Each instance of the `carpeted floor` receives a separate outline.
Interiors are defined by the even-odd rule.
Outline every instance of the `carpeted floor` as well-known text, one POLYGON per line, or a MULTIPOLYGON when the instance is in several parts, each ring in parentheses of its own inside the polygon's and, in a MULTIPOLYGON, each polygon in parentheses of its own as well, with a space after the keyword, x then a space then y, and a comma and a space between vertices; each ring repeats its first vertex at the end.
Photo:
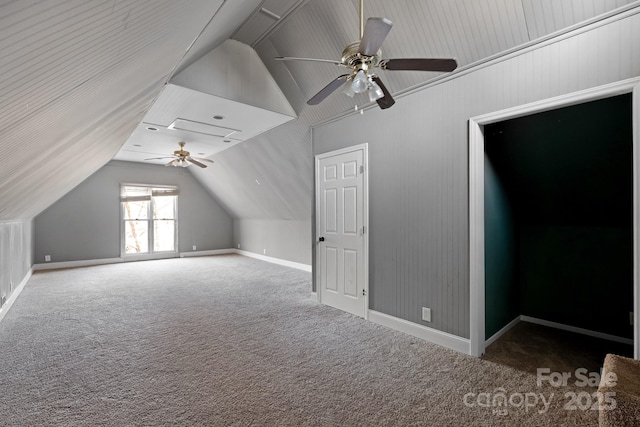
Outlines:
POLYGON ((239 426, 562 426, 597 426, 597 411, 565 408, 569 400, 566 393, 593 393, 593 389, 576 387, 573 381, 563 387, 537 386, 535 374, 501 364, 466 356, 316 303, 309 291, 311 274, 236 255, 129 263, 35 273, 0 326, 0 426, 60 425, 69 426, 184 425, 239 426), (502 394, 508 399, 505 406, 496 406, 502 394))
POLYGON ((487 347, 484 359, 490 361, 535 374, 538 367, 547 367, 554 372, 573 372, 577 369, 584 368, 591 372, 598 372, 602 367, 606 354, 611 353, 633 358, 633 345, 624 344, 565 331, 525 322, 520 322, 494 343, 487 347))

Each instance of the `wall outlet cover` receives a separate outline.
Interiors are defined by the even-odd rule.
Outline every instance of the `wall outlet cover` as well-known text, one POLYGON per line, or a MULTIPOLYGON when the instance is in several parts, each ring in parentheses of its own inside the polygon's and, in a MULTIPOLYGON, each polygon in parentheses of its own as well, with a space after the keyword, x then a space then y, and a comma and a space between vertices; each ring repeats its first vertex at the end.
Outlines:
POLYGON ((197 250, 196 249, 196 245, 193 245, 192 248, 193 251, 197 250))
POLYGON ((431 312, 430 308, 423 307, 422 310, 422 320, 424 321, 431 322, 431 312))
POLYGON ((51 256, 49 255, 45 255, 45 262, 50 262, 51 260, 51 256))

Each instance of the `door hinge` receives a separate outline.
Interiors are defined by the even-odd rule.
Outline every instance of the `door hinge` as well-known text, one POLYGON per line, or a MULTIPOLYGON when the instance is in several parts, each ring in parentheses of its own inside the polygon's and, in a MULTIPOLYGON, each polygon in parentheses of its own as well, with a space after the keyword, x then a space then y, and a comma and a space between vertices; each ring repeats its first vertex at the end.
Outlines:
POLYGON ((360 165, 360 173, 364 173, 365 169, 365 166, 364 165, 360 165))

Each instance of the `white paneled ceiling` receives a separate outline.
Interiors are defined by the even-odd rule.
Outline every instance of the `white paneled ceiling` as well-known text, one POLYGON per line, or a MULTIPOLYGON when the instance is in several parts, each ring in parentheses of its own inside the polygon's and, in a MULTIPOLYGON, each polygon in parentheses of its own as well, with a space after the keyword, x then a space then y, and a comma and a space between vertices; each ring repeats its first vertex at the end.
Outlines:
MULTIPOLYGON (((337 91, 318 106, 306 106, 305 101, 345 70, 327 63, 277 62, 274 56, 295 56, 339 59, 344 46, 358 38, 358 0, 6 0, 0 2, 0 151, 0 221, 33 217, 112 159, 128 139, 132 143, 148 141, 146 126, 154 121, 142 123, 147 112, 165 108, 159 94, 173 75, 182 72, 230 37, 254 48, 272 78, 293 107, 297 121, 237 143, 232 149, 216 152, 216 147, 198 147, 194 138, 192 152, 214 153, 216 172, 209 168, 196 176, 237 216, 299 217, 309 203, 292 200, 307 193, 311 178, 304 173, 304 182, 284 193, 269 186, 252 185, 259 174, 264 182, 281 185, 286 180, 282 171, 300 172, 295 164, 308 166, 309 145, 290 143, 282 168, 276 162, 283 155, 278 144, 287 137, 309 139, 305 127, 353 112, 354 101, 337 91), (234 190, 234 185, 242 185, 242 198, 234 190), (256 206, 255 200, 278 200, 256 206)), ((625 7, 639 7, 639 0, 365 0, 365 16, 383 16, 393 21, 393 28, 382 46, 383 58, 455 56, 462 68, 523 44, 625 7)), ((437 79, 442 74, 383 70, 379 74, 392 94, 399 94, 437 79)), ((203 107, 233 111, 232 107, 209 105, 206 97, 195 96, 203 107)), ((224 127, 250 129, 247 125, 220 124, 224 127)), ((254 114, 245 113, 244 121, 253 122, 254 114)), ((368 104, 368 100, 356 99, 356 103, 368 104)))
POLYGON ((223 0, 139 0, 135 1, 77 0, 39 1, 16 0, 0 2, 0 113, 3 118, 0 127, 0 220, 6 220, 33 217, 112 159, 137 125, 175 68, 185 56, 190 46, 223 5, 223 0))
MULTIPOLYGON (((455 57, 460 67, 466 66, 624 6, 639 2, 629 0, 422 0, 365 0, 364 17, 384 16, 393 22, 393 27, 382 46, 382 56, 386 58, 419 57, 455 57)), ((307 2, 256 45, 256 49, 286 94, 291 98, 301 97, 307 100, 332 80, 345 72, 345 68, 326 63, 273 61, 273 56, 309 57, 339 60, 344 47, 358 38, 359 0, 318 0, 307 2)), ((312 107, 302 106, 298 116, 309 124, 322 122, 354 110, 354 104, 370 105, 365 95, 354 101, 337 91, 319 105, 312 107)), ((378 73, 392 93, 399 93, 427 83, 444 74, 426 72, 382 70, 378 73)))
POLYGON ((617 8, 621 7, 634 2, 627 0, 600 0, 596 1, 592 0, 587 1, 581 0, 522 0, 522 5, 527 21, 527 26, 530 38, 535 39, 545 36, 606 13, 617 8))

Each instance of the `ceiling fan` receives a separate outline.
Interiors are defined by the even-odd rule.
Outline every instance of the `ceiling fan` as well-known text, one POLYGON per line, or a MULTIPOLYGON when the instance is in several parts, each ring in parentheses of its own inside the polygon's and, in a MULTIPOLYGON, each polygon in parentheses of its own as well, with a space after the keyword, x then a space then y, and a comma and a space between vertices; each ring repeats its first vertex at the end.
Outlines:
POLYGON ((365 27, 363 10, 364 0, 360 0, 360 40, 349 44, 343 49, 341 61, 310 58, 288 57, 276 57, 275 60, 294 60, 324 62, 351 68, 351 73, 341 75, 327 85, 306 102, 310 105, 317 105, 341 86, 344 86, 343 93, 352 97, 357 93, 368 92, 370 102, 376 101, 382 110, 391 107, 395 101, 379 77, 371 71, 376 68, 387 70, 402 70, 448 72, 454 71, 457 65, 456 59, 442 58, 416 58, 382 59, 380 48, 392 26, 392 22, 386 18, 372 17, 368 19, 365 27))
POLYGON ((173 152, 173 155, 154 158, 144 159, 146 161, 151 160, 155 160, 171 158, 173 159, 164 166, 186 167, 190 164, 193 164, 201 168, 206 168, 207 166, 203 162, 215 163, 212 160, 204 158, 191 157, 189 151, 184 150, 185 142, 179 142, 180 149, 173 152))

